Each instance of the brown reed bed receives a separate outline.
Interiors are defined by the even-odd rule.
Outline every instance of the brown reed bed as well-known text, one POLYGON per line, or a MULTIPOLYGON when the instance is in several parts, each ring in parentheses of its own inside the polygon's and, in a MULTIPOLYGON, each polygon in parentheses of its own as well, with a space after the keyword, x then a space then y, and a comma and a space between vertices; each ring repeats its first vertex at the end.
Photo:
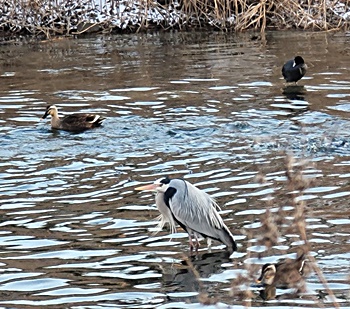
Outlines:
POLYGON ((247 0, 143 0, 136 1, 132 0, 3 0, 3 4, 0 8, 0 31, 3 35, 24 34, 49 38, 56 35, 78 35, 90 32, 134 32, 152 29, 177 29, 184 30, 201 28, 228 31, 241 31, 251 29, 263 31, 267 29, 292 29, 333 30, 348 29, 350 20, 350 5, 348 0, 311 0, 307 1, 287 0, 265 0, 261 1, 247 0))

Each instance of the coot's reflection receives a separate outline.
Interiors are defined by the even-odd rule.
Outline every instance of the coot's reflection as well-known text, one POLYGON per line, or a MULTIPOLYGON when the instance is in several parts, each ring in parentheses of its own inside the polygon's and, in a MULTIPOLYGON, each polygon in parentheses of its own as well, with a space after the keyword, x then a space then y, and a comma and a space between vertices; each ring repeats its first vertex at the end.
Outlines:
POLYGON ((306 93, 304 86, 294 85, 288 85, 283 88, 283 95, 284 95, 290 100, 296 100, 305 101, 305 91, 306 93))
POLYGON ((283 88, 283 94, 286 98, 287 103, 285 108, 283 109, 289 109, 293 113, 290 115, 294 116, 309 110, 309 105, 305 98, 305 89, 303 86, 293 85, 289 85, 283 88))

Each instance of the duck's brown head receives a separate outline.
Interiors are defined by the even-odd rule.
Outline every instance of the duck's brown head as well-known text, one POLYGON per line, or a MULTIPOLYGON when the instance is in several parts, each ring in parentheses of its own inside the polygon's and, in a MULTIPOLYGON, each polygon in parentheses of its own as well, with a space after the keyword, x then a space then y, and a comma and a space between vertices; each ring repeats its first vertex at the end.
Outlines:
POLYGON ((269 264, 264 264, 262 268, 260 277, 255 281, 258 283, 262 283, 266 285, 272 285, 276 274, 276 268, 275 264, 273 264, 267 263, 269 264))
POLYGON ((53 116, 57 115, 58 111, 57 113, 57 107, 55 105, 51 105, 47 107, 45 113, 42 117, 41 119, 43 119, 47 118, 48 115, 53 116))

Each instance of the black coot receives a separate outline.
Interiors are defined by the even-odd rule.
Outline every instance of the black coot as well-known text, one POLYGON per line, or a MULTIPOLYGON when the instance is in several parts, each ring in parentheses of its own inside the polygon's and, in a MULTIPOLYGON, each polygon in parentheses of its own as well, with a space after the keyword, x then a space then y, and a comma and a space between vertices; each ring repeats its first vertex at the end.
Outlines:
POLYGON ((286 82, 295 82, 295 83, 299 80, 305 75, 307 66, 306 65, 303 58, 300 56, 296 56, 295 58, 288 61, 284 64, 282 70, 282 74, 286 82))

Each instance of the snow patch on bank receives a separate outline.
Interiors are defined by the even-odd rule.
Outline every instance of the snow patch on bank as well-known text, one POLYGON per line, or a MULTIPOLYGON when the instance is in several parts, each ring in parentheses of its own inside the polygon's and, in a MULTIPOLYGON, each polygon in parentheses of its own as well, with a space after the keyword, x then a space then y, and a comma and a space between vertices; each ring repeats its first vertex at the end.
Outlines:
MULTIPOLYGON (((208 7, 207 12, 200 9, 196 12, 182 11, 183 5, 186 1, 157 0, 160 2, 149 0, 38 0, 25 1, 1 0, 0 13, 0 30, 16 32, 24 30, 34 33, 41 32, 45 33, 68 34, 83 32, 89 30, 103 30, 108 31, 116 29, 127 29, 134 30, 140 27, 147 28, 151 25, 161 26, 165 28, 199 25, 209 25, 224 29, 234 27, 238 17, 234 15, 235 9, 221 9, 220 13, 213 7, 208 7)), ((350 20, 350 8, 345 0, 327 0, 327 21, 329 14, 345 22, 350 20)), ((318 19, 323 15, 318 12, 314 18, 307 9, 300 4, 299 8, 309 18, 308 23, 319 23, 318 19)), ((188 6, 192 5, 192 11, 194 3, 199 6, 200 1, 191 3, 187 2, 188 6)), ((317 10, 315 3, 310 10, 317 10)), ((235 5, 233 0, 230 5, 235 5)))

